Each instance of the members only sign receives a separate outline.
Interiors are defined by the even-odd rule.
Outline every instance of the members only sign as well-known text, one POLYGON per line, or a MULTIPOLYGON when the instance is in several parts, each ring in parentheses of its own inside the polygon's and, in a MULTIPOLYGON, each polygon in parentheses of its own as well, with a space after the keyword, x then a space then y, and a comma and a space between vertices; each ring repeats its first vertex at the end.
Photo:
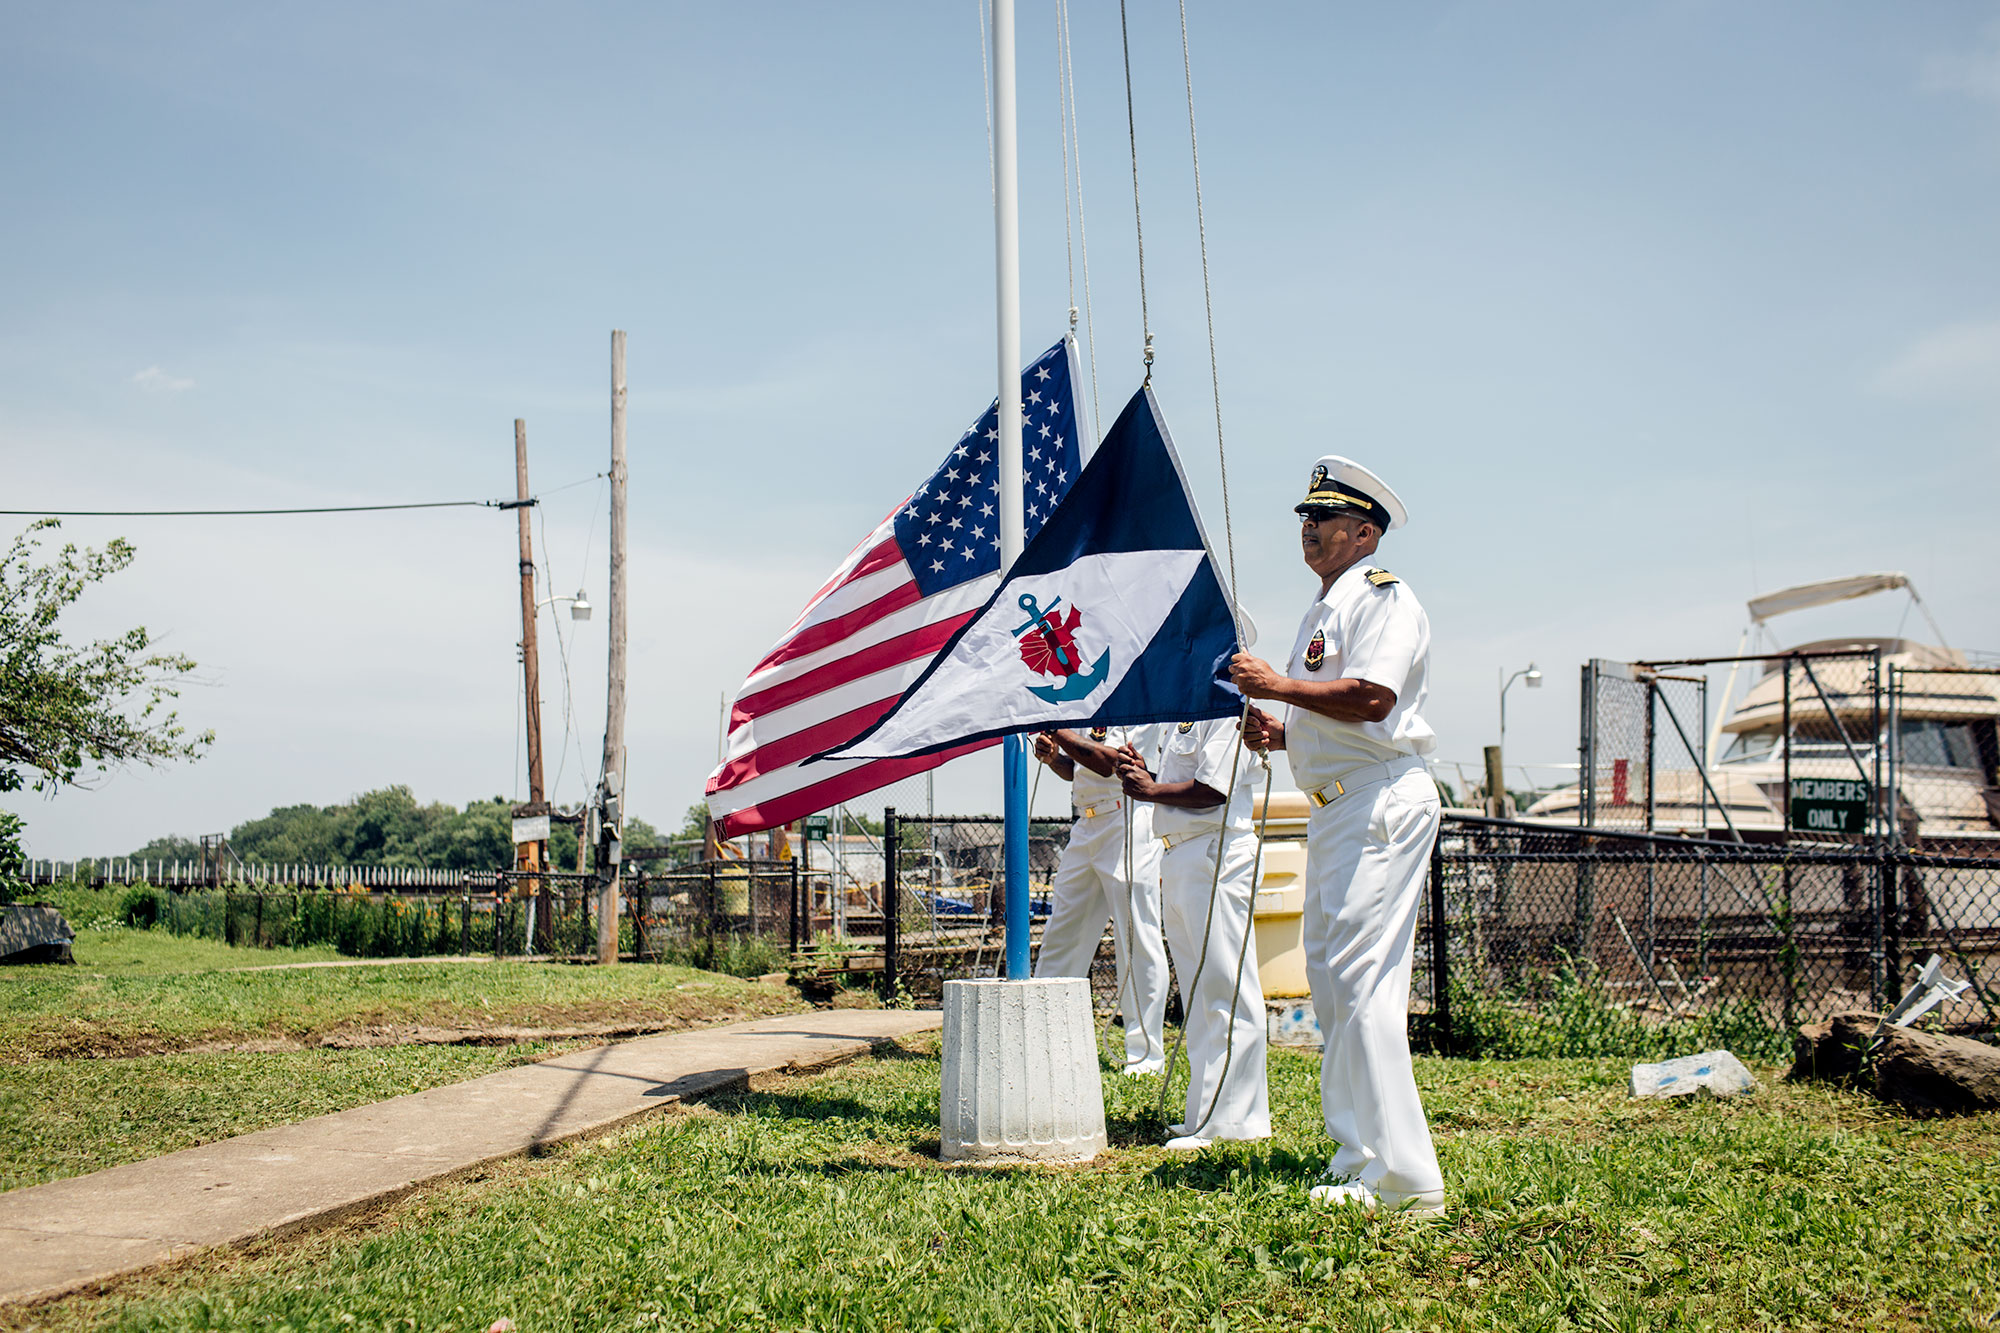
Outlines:
POLYGON ((1790 786, 1791 827, 1798 830, 1836 834, 1858 834, 1866 831, 1871 803, 1870 785, 1867 781, 1820 778, 1793 778, 1790 786))

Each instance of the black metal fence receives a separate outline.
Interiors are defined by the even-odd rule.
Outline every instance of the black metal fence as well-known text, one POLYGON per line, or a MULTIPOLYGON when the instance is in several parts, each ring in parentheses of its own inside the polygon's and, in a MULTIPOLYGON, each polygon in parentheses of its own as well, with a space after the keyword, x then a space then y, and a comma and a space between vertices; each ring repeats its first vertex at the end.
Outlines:
POLYGON ((1412 1007, 1446 1019, 1453 992, 1533 999, 1549 977, 1566 967, 1584 969, 1613 998, 1638 1011, 1674 1019, 1730 1006, 1752 1009, 1773 1027, 1791 1028, 1837 1011, 1878 1009, 1899 999, 1906 981, 1932 952, 1973 986, 1940 1014, 1947 1027, 1982 1035, 2000 1030, 2000 857, 1930 852, 1891 843, 1756 844, 1449 816, 1433 856, 1430 889, 1419 930, 1419 958, 1412 1007))
POLYGON ((130 924, 247 947, 273 948, 327 946, 354 957, 410 957, 445 954, 542 955, 595 955, 597 878, 590 873, 506 871, 462 874, 460 889, 448 892, 336 890, 229 884, 173 890, 145 883, 129 887, 120 909, 130 924))

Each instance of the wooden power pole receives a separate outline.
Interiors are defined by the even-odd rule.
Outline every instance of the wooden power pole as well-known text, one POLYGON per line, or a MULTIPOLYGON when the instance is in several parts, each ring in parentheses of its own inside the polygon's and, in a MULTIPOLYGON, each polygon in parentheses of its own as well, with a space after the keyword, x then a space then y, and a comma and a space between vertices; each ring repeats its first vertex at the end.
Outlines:
MULTIPOLYGON (((529 488, 525 420, 514 420, 517 488, 516 508, 519 528, 519 567, 522 625, 522 650, 526 701, 526 738, 529 772, 529 806, 513 813, 533 816, 548 814, 544 790, 535 579, 530 530, 530 512, 533 502, 529 488)), ((546 842, 534 841, 516 844, 516 870, 528 872, 540 871, 546 863, 546 842)), ((547 938, 550 903, 545 886, 537 885, 539 916, 537 935, 547 938)))
POLYGON ((627 487, 625 333, 615 329, 611 335, 611 429, 607 715, 599 799, 604 814, 600 822, 598 962, 611 963, 617 959, 619 883, 621 855, 626 689, 627 600, 626 593, 627 537, 626 510, 627 487))

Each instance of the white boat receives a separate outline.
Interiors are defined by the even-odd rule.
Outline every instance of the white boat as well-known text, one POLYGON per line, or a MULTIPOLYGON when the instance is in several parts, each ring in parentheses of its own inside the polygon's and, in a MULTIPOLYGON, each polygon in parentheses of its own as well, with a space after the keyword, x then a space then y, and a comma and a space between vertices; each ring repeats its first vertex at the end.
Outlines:
MULTIPOLYGON (((1710 731, 1708 783, 1697 771, 1664 769, 1654 775, 1654 825, 1666 830, 1724 826, 1717 799, 1738 831, 1782 829, 1787 779, 1893 780, 1884 811, 1907 837, 1995 838, 2000 819, 2000 676, 1949 645, 1905 573, 1878 573, 1800 585, 1750 600, 1748 625, 1710 731), (1745 659, 1743 650, 1774 616, 1896 589, 1907 592, 1941 642, 1865 636, 1815 640, 1745 659), (1738 704, 1729 706, 1741 668, 1747 661, 1760 671, 1738 704)), ((1580 788, 1571 785, 1545 796, 1523 813, 1530 819, 1574 824, 1579 817, 1580 788)))

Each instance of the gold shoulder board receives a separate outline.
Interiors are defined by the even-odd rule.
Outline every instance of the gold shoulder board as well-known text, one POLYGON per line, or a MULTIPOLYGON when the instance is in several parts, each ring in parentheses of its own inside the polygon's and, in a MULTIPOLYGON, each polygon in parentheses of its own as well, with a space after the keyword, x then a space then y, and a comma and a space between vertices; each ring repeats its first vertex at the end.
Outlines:
POLYGON ((1373 569, 1368 572, 1366 577, 1369 582, 1376 587, 1385 587, 1399 582, 1398 577, 1383 569, 1373 569))

